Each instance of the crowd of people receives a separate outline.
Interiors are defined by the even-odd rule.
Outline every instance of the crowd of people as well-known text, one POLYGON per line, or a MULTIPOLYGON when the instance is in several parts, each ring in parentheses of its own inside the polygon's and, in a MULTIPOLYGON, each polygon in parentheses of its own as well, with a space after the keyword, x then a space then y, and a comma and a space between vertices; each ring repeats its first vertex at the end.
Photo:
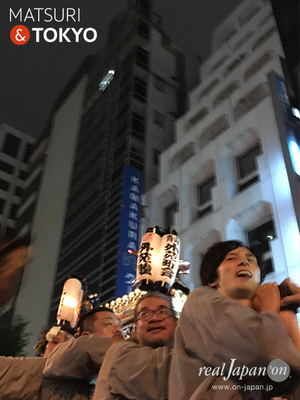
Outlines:
POLYGON ((214 244, 205 254, 200 270, 201 281, 203 286, 191 292, 177 321, 170 297, 157 292, 150 292, 140 298, 136 304, 134 314, 135 332, 125 341, 120 321, 110 308, 97 307, 85 314, 80 320, 77 337, 73 337, 61 327, 52 327, 45 336, 42 350, 39 344, 40 357, 24 358, 0 357, 0 398, 4 400, 30 399, 49 400, 130 400, 258 400, 277 399, 300 400, 300 335, 295 313, 285 308, 291 303, 300 306, 300 288, 287 278, 283 284, 293 294, 282 299, 276 283, 260 284, 260 270, 255 255, 239 241, 226 241, 214 244))

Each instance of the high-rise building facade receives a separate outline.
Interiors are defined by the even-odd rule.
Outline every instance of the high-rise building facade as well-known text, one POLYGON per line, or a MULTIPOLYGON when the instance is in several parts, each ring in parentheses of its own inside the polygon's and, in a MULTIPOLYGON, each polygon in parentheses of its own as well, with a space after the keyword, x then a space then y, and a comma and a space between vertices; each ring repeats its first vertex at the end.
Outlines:
POLYGON ((30 185, 26 190, 24 202, 19 213, 19 231, 23 233, 30 232, 36 252, 34 261, 26 266, 21 289, 16 302, 15 315, 19 314, 29 321, 28 330, 33 336, 26 350, 29 354, 38 332, 47 321, 54 323, 64 282, 73 274, 83 275, 87 280, 90 292, 98 292, 101 304, 130 291, 135 272, 136 257, 127 252, 139 246, 140 216, 140 198, 143 191, 148 189, 157 181, 159 166, 159 154, 174 141, 174 120, 186 110, 185 56, 170 40, 162 28, 162 19, 155 12, 151 0, 133 0, 128 2, 128 8, 111 22, 105 53, 91 57, 72 80, 62 94, 51 114, 47 128, 39 140, 31 159, 30 185))
POLYGON ((30 235, 35 254, 33 260, 25 266, 20 290, 13 302, 14 321, 20 316, 28 323, 25 331, 30 334, 25 351, 29 356, 34 354, 33 347, 37 341, 39 333, 47 324, 62 234, 64 223, 64 218, 72 175, 73 165, 84 101, 90 65, 89 60, 86 60, 58 98, 49 117, 49 122, 36 143, 29 161, 29 174, 24 186, 22 202, 18 210, 18 218, 16 228, 18 235, 30 235))
POLYGON ((29 158, 33 150, 35 139, 32 137, 6 124, 1 124, 0 129, 0 237, 13 237, 16 226, 16 216, 28 175, 28 164, 29 158))
MULTIPOLYGON (((29 159, 34 147, 35 139, 29 135, 22 132, 7 124, 4 123, 0 125, 0 240, 3 242, 14 238, 17 226, 17 213, 22 201, 22 198, 28 175, 28 165, 29 159)), ((10 318, 15 294, 17 293, 20 285, 20 277, 21 273, 17 273, 11 278, 14 280, 12 289, 7 303, 0 307, 0 317, 2 325, 6 323, 10 318)))
POLYGON ((115 18, 111 23, 105 55, 95 58, 90 74, 76 152, 56 276, 51 309, 53 318, 56 312, 64 281, 73 273, 84 275, 88 282, 90 291, 99 293, 101 304, 127 291, 120 293, 122 283, 117 281, 117 277, 127 280, 126 284, 129 288, 135 272, 135 256, 129 254, 128 250, 138 245, 140 209, 139 199, 143 190, 147 190, 157 181, 159 160, 159 154, 173 142, 173 121, 185 111, 185 56, 170 41, 163 31, 161 18, 154 12, 152 1, 138 1, 129 2, 128 9, 115 18), (127 216, 123 217, 126 195, 129 201, 127 216), (120 239, 127 237, 122 248, 120 239))
POLYGON ((190 273, 183 278, 191 290, 200 285, 199 269, 203 253, 215 242, 222 240, 237 239, 252 247, 260 254, 262 271, 265 281, 280 281, 289 276, 299 283, 300 248, 299 226, 300 222, 300 155, 299 122, 292 113, 285 80, 283 62, 284 54, 271 4, 262 0, 244 0, 216 30, 213 37, 212 54, 200 67, 202 82, 189 94, 190 108, 176 123, 176 142, 161 155, 160 182, 144 195, 144 204, 149 207, 149 216, 143 222, 144 227, 159 225, 176 229, 181 239, 181 257, 191 261, 190 273))

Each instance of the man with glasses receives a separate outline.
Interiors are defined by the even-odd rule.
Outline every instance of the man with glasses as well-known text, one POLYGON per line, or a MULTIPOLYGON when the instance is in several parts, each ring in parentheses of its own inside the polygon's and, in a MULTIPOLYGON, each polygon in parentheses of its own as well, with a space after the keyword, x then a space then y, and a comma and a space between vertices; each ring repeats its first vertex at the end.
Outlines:
POLYGON ((137 303, 135 309, 134 318, 136 325, 135 331, 137 342, 130 340, 114 344, 108 351, 105 357, 97 382, 94 394, 93 400, 110 400, 118 398, 127 399, 149 399, 164 400, 168 398, 168 379, 175 328, 176 328, 176 320, 171 300, 163 294, 156 292, 151 292, 141 297, 137 303))

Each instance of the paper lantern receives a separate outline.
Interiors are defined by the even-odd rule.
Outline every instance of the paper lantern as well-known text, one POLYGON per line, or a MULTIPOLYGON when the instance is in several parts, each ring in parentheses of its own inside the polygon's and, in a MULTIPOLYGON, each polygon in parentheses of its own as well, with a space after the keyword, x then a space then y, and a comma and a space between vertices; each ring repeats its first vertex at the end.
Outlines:
POLYGON ((177 273, 179 262, 179 246, 180 242, 178 237, 176 231, 170 229, 166 230, 161 238, 158 227, 154 228, 149 228, 144 236, 143 236, 138 254, 137 267, 137 280, 139 283, 139 289, 148 291, 154 289, 166 293, 173 284, 177 273))
POLYGON ((57 323, 58 325, 62 323, 68 322, 73 329, 76 324, 78 318, 79 306, 83 299, 84 292, 82 288, 82 283, 78 279, 74 278, 69 278, 65 283, 63 289, 57 314, 57 323))
POLYGON ((161 239, 160 235, 156 232, 156 228, 149 228, 143 237, 141 243, 140 248, 138 253, 137 266, 137 274, 136 278, 139 283, 139 288, 142 290, 151 290, 156 272, 157 265, 159 264, 160 256, 160 251, 161 239))
POLYGON ((155 276, 155 289, 161 291, 159 292, 167 293, 172 286, 175 280, 178 269, 179 261, 180 245, 180 241, 175 230, 168 230, 166 234, 162 236, 161 240, 160 257, 159 263, 157 266, 155 276))

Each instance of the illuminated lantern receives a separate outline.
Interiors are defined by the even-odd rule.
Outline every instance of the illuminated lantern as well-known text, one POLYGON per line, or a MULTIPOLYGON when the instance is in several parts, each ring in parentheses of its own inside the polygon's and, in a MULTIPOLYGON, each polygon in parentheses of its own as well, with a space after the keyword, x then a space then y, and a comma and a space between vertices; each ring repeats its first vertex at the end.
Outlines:
POLYGON ((65 283, 63 289, 57 314, 57 324, 62 325, 67 323, 73 328, 75 327, 78 317, 79 310, 79 306, 83 299, 84 294, 84 290, 82 288, 82 283, 78 279, 74 278, 69 278, 65 283))
POLYGON ((161 238, 160 259, 156 269, 154 278, 155 284, 155 289, 163 293, 167 293, 172 286, 175 280, 178 269, 179 263, 180 241, 175 230, 168 229, 167 233, 161 238))
POLYGON ((156 232, 158 228, 148 228, 142 239, 138 254, 137 265, 137 276, 136 278, 139 283, 139 290, 151 290, 153 287, 153 283, 156 272, 155 270, 159 262, 160 256, 161 239, 160 235, 156 232))

